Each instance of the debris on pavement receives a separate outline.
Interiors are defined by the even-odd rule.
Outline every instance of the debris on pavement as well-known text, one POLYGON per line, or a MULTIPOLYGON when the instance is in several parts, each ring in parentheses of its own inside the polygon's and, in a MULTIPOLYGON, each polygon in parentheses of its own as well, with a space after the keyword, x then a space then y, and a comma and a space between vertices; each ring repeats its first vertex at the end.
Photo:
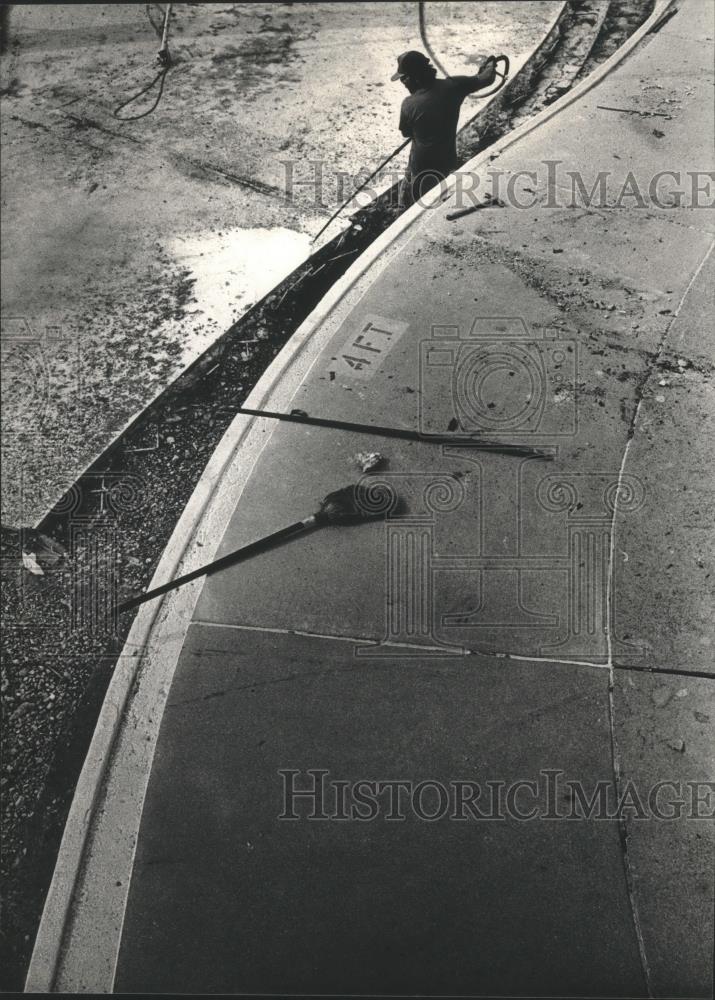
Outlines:
POLYGON ((378 452, 359 452, 350 458, 350 464, 356 466, 364 473, 375 470, 385 464, 385 458, 378 452))
POLYGON ((447 220, 452 221, 473 213, 481 209, 491 208, 495 207, 502 208, 506 207, 505 203, 499 198, 491 195, 490 193, 486 193, 483 201, 474 205, 446 214, 447 220))
POLYGON ((34 575, 44 576, 44 572, 37 562, 34 554, 22 550, 22 563, 24 568, 34 575))

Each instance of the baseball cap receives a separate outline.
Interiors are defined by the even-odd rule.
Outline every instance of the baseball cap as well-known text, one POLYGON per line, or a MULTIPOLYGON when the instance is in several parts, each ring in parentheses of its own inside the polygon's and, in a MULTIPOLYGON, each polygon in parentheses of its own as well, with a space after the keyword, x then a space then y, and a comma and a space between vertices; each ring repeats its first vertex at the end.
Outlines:
POLYGON ((391 76, 391 81, 397 81, 401 76, 408 75, 414 72, 418 72, 430 65, 430 60, 421 52, 417 50, 410 50, 398 56, 397 63, 398 67, 396 72, 391 76))

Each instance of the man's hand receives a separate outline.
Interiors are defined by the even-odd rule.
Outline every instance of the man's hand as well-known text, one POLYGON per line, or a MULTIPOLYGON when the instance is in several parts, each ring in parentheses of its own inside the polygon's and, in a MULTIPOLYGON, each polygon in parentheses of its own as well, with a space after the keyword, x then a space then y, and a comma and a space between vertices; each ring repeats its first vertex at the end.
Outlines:
POLYGON ((490 56, 482 65, 479 70, 477 75, 480 88, 491 85, 496 79, 496 56, 490 56))

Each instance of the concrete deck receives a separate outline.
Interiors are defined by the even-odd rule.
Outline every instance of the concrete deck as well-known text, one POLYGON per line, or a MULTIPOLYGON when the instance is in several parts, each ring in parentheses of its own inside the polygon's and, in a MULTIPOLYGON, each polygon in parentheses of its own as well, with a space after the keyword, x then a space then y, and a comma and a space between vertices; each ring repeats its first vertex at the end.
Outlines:
MULTIPOLYGON (((253 420, 223 469, 209 469, 228 520, 217 556, 312 512, 323 495, 358 476, 350 459, 359 451, 381 451, 387 464, 372 476, 403 501, 385 521, 318 531, 193 586, 158 612, 147 661, 166 665, 151 679, 145 666, 108 778, 54 988, 115 991, 709 997, 712 979, 713 827, 686 807, 681 818, 567 819, 574 790, 543 802, 546 772, 561 771, 590 795, 600 780, 618 796, 633 787, 644 803, 658 781, 704 783, 713 780, 712 544, 713 334, 705 320, 713 272, 713 214, 702 207, 617 204, 630 170, 643 192, 656 172, 712 170, 712 5, 690 0, 655 34, 513 145, 469 165, 482 184, 498 168, 502 185, 522 170, 515 192, 530 209, 509 204, 449 221, 456 195, 399 223, 381 255, 323 311, 311 337, 294 347, 259 400, 264 407, 426 431, 426 440, 415 442, 253 420), (538 817, 425 819, 407 807, 404 821, 388 820, 385 800, 373 821, 341 819, 331 798, 323 818, 282 819, 284 769, 304 788, 310 769, 323 769, 331 781, 479 782, 538 782, 538 817), (489 438, 557 448, 552 462, 484 452, 463 437, 444 447, 428 437, 449 432, 462 404, 489 438), (599 170, 607 171, 607 207, 571 205, 560 183, 579 170, 589 191, 599 170), (489 377, 455 384, 451 372, 472 357, 489 377), (131 768, 149 775, 145 799, 131 768)), ((216 540, 204 524, 193 539, 204 562, 216 540)), ((515 806, 524 811, 533 803, 523 785, 515 806)))

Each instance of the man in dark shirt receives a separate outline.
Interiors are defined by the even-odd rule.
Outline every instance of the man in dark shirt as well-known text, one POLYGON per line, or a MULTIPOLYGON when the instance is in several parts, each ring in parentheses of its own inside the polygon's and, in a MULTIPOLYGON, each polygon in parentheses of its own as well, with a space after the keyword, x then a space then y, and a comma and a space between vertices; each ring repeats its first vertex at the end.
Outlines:
POLYGON ((463 101, 468 95, 492 84, 495 78, 495 57, 489 57, 475 76, 457 76, 437 80, 436 71, 424 54, 414 49, 398 56, 398 68, 391 80, 401 80, 410 93, 402 103, 399 127, 404 137, 412 139, 409 162, 402 190, 402 201, 405 206, 410 205, 452 172, 457 167, 456 136, 460 109, 463 101))

